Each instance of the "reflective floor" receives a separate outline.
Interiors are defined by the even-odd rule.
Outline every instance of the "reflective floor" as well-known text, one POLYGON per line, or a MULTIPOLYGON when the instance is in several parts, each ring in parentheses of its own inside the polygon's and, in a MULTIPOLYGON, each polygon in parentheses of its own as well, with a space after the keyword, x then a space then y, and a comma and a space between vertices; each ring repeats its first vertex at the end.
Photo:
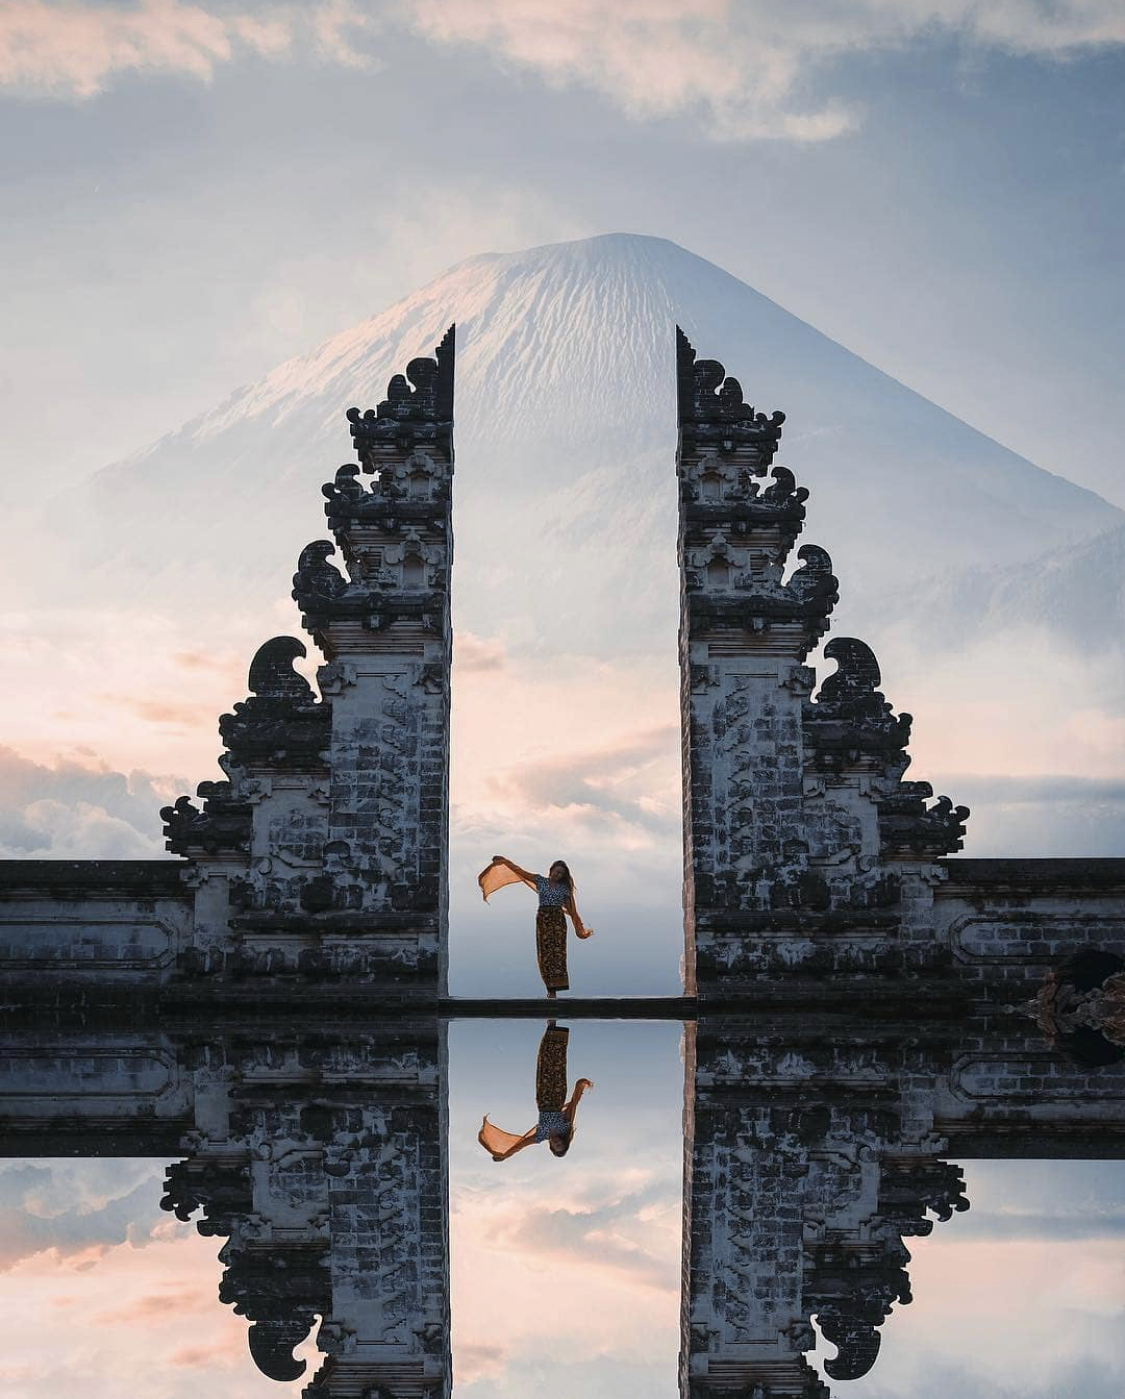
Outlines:
MULTIPOLYGON (((978 1070, 936 1051, 934 1101, 964 1142, 993 1155, 963 1160, 929 1140, 930 1211, 903 1203, 921 1168, 918 1141, 901 1146, 909 1112, 891 1104, 881 1066, 894 1060, 902 1087, 902 1050, 854 1050, 848 1062, 744 1023, 706 1035, 676 1021, 564 1020, 546 1033, 543 1019, 467 1020, 344 1044, 242 1035, 215 1045, 164 1044, 165 1081, 154 1089, 134 1052, 117 1041, 57 1059, 27 1057, 5 1085, 9 1150, 23 1138, 33 1150, 0 1163, 0 1303, 5 1321, 0 1392, 13 1399, 140 1392, 162 1399, 310 1394, 437 1395, 449 1337, 455 1393, 465 1396, 672 1396, 681 1391, 759 1395, 824 1392, 864 1399, 1030 1396, 1034 1399, 1115 1399, 1125 1391, 1125 1169, 1119 1160, 1033 1159, 1036 1149, 1075 1155, 1084 1139, 1075 1126, 1085 1108, 1023 1111, 1032 1084, 996 1080, 1007 1106, 989 1106, 978 1070), (161 1135, 153 1122, 189 1110, 196 1122, 189 1171, 164 1182, 171 1157, 35 1155, 41 1149, 104 1151, 109 1118, 118 1148, 161 1135), (833 1345, 815 1329, 805 1379, 799 1326, 777 1323, 794 1296, 836 1321, 833 1345), (348 1377, 348 1355, 394 1351, 383 1389, 348 1377), (339 1321, 334 1370, 318 1382, 317 1324, 330 1309, 339 1321), (958 1094, 986 1103, 963 1114, 947 1104, 950 1061, 961 1063, 958 1094), (908 1276, 910 1303, 897 1294, 883 1316, 881 1279, 908 1276), (980 1134, 989 1113, 1002 1121, 1010 1159, 980 1134), (432 1323, 447 1265, 451 1331, 432 1323), (693 1200, 684 1244, 685 1120, 693 1200), (755 1386, 722 1379, 739 1364, 762 1376, 755 1386), (789 1187, 774 1195, 763 1187, 782 1161, 789 1187), (856 1378, 830 1377, 835 1351, 857 1370, 856 1378), (421 1335, 429 1369, 403 1367, 421 1335), (448 1251, 437 1175, 448 1175, 448 1251), (761 1055, 756 1080, 745 1073, 747 1048, 761 1055), (373 1181, 367 1204, 352 1187, 373 1181), (691 1314, 682 1340, 681 1302, 691 1314)), ((1121 1070, 1113 1063, 1087 1078, 1085 1093, 1117 1100, 1121 1070)), ((908 1092, 920 1083, 915 1052, 908 1092)))

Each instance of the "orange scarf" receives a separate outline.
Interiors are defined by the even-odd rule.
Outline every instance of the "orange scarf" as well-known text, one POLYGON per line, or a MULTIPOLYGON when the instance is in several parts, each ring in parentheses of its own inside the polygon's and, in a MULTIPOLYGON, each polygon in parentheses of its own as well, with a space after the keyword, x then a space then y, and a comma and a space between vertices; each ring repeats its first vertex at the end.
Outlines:
POLYGON ((478 884, 481 889, 483 897, 486 902, 491 894, 500 888, 515 882, 521 882, 521 877, 505 865, 498 862, 492 862, 478 877, 478 884))

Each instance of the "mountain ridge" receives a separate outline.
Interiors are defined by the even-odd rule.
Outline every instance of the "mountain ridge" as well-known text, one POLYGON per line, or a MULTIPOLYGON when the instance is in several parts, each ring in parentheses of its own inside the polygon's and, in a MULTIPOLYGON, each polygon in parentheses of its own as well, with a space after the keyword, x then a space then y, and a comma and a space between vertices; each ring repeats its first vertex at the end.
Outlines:
MULTIPOLYGON (((361 331, 389 317, 402 304, 420 298, 457 275, 490 264, 498 264, 568 248, 589 247, 618 243, 641 243, 659 245, 711 271, 717 271, 752 292, 759 299, 805 328, 808 332, 865 366, 884 380, 971 431, 1000 450, 1014 456, 1037 473, 1055 480, 1113 512, 1125 524, 1125 512, 1095 491, 1008 448, 999 439, 964 421, 950 408, 931 399, 806 320, 790 312, 778 302, 671 239, 653 235, 615 231, 557 243, 538 244, 514 254, 494 251, 470 255, 430 279, 414 292, 380 312, 374 312, 344 330, 327 336, 311 349, 291 356, 268 372, 235 388, 220 403, 193 416, 175 429, 91 473, 94 478, 127 468, 153 454, 163 444, 183 436, 196 437, 199 428, 217 419, 211 434, 218 431, 232 408, 291 367, 317 361, 336 344, 357 338, 361 331)), ((462 320, 459 347, 464 353, 467 328, 462 320)), ((382 389, 374 385, 366 397, 382 397, 382 389)), ((739 366, 726 365, 727 373, 739 378, 739 366)), ((708 348, 696 346, 701 355, 710 356, 708 348)), ((262 404, 258 413, 267 411, 270 404, 262 404)), ((418 355, 430 352, 425 348, 418 348, 418 355)))
MULTIPOLYGON (((715 266, 667 241, 624 235, 472 258, 239 389, 148 446, 60 494, 37 493, 13 532, 5 638, 14 693, 35 697, 11 718, 10 740, 30 753, 77 752, 121 767, 214 776, 214 718, 245 692, 245 667, 265 637, 300 629, 288 587, 301 548, 326 533, 321 486, 353 452, 344 410, 374 406, 411 358, 431 353, 452 319, 458 322, 454 575, 453 817, 473 869, 479 840, 489 849, 513 831, 603 868, 609 889, 623 850, 654 879, 661 907, 677 907, 679 798, 674 324, 681 324, 701 356, 720 360, 761 410, 788 413, 779 459, 810 492, 804 540, 827 548, 841 587, 829 634, 861 636, 878 654, 888 700, 916 714, 913 772, 947 790, 944 773, 1102 776, 1123 720, 1118 605, 1125 592, 1125 514, 1094 494, 1034 465, 912 391, 715 266)), ((1084 826, 1045 789, 1015 822, 1003 799, 974 801, 971 854, 1103 852, 1120 825, 1084 826)))
POLYGON ((84 587, 141 579, 152 594, 179 592, 188 581, 205 607, 237 585, 248 607, 263 607, 282 593, 298 549, 323 530, 317 492, 351 451, 344 410, 372 406, 411 358, 430 353, 451 320, 458 323, 455 519, 459 542, 457 609, 461 624, 483 635, 511 614, 497 588, 521 589, 530 608, 556 609, 602 653, 632 644, 633 635, 673 625, 675 608, 675 378, 673 326, 680 323, 702 357, 720 359, 758 408, 788 413, 780 458, 810 490, 808 535, 833 553, 849 616, 878 620, 881 601, 922 577, 986 564, 1017 565, 1125 523, 1125 513, 1087 489, 1029 462, 902 384, 719 267, 665 238, 607 234, 508 253, 484 253, 464 259, 411 294, 287 360, 149 446, 101 470, 61 505, 100 522, 84 565, 84 587), (255 522, 234 548, 216 518, 255 522), (582 579, 561 560, 582 562, 582 579), (502 542, 504 567, 489 557, 502 542))

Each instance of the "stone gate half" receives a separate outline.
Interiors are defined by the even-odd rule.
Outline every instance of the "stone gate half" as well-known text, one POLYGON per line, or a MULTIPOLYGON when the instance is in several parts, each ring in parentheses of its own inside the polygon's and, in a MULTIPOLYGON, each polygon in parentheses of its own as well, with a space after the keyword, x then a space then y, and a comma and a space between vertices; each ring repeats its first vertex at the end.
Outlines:
POLYGON ((702 360, 677 329, 681 704, 683 751, 686 989, 705 999, 735 999, 770 982, 821 982, 829 995, 847 994, 841 978, 863 981, 866 995, 901 996, 904 980, 1008 999, 1029 995, 1048 967, 1090 945, 1125 944, 1125 860, 949 860, 962 845, 968 811, 922 781, 906 780, 912 716, 895 712, 881 691, 880 668, 870 647, 857 638, 834 637, 822 654, 837 667, 818 687, 807 659, 827 631, 839 588, 828 552, 817 544, 796 545, 803 530, 809 493, 777 457, 785 414, 756 412, 718 361, 702 360), (794 548, 799 566, 787 573, 794 548))
POLYGON ((449 705, 450 701, 454 334, 452 326, 431 358, 413 359, 374 410, 347 412, 358 463, 341 466, 324 490, 330 538, 313 541, 301 553, 292 587, 305 627, 323 654, 316 692, 292 664, 307 652, 297 637, 275 637, 260 648, 249 667, 249 696, 220 719, 224 781, 200 783, 197 803, 185 796, 163 811, 167 844, 182 862, 0 862, 0 961, 11 982, 50 989, 98 986, 100 994, 132 995, 139 986, 240 984, 243 997, 248 983, 372 982, 394 995, 443 994, 446 976, 449 705))

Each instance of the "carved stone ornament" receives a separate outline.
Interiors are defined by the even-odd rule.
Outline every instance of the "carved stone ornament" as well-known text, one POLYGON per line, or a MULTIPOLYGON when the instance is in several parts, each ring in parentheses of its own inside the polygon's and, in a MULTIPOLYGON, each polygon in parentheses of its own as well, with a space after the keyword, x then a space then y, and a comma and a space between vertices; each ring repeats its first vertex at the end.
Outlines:
POLYGON ((310 684, 292 667, 295 660, 308 655, 305 645, 294 637, 276 637, 259 648, 251 664, 248 680, 251 697, 235 705, 233 713, 220 717, 220 733, 233 759, 242 766, 255 762, 284 766, 308 765, 326 768, 332 708, 327 702, 318 702, 310 684))
POLYGON ((772 461, 778 446, 785 415, 777 411, 768 417, 744 402, 741 386, 736 379, 727 376, 719 361, 696 359, 696 352, 681 329, 676 327, 678 404, 681 438, 687 450, 697 450, 704 446, 713 446, 719 450, 750 449, 756 470, 764 470, 772 461))
POLYGON ((448 460, 452 455, 453 394, 453 371, 455 347, 455 326, 450 326, 432 358, 416 358, 408 363, 405 375, 395 374, 388 384, 387 397, 374 409, 361 413, 357 407, 349 409, 347 415, 357 453, 365 469, 377 471, 380 447, 392 446, 402 452, 420 445, 441 451, 448 460))
POLYGON ((837 670, 824 680, 814 700, 805 709, 805 724, 811 743, 814 766, 821 770, 838 770, 855 765, 864 759, 874 759, 897 778, 909 763, 905 750, 910 738, 912 716, 905 713, 895 716, 890 705, 878 688, 881 678, 876 656, 864 642, 848 637, 835 637, 825 646, 824 657, 837 663, 837 670))

